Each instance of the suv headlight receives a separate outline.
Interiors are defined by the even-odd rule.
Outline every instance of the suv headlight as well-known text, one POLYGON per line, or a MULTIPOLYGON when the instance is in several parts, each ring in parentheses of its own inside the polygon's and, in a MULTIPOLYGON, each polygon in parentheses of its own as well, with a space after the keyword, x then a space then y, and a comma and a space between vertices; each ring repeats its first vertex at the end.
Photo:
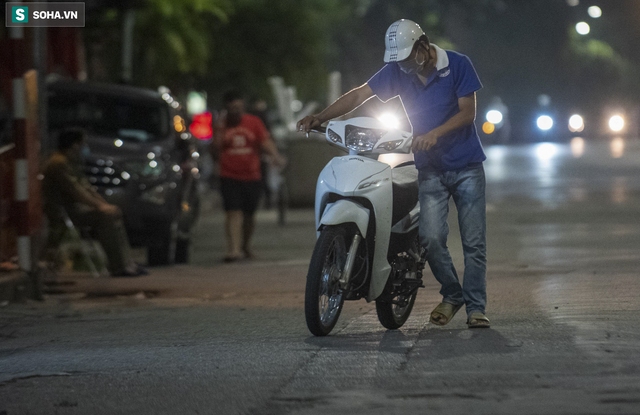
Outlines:
POLYGON ((345 127, 346 138, 345 140, 347 148, 360 152, 372 151, 375 145, 386 132, 385 130, 381 130, 357 127, 349 125, 345 127))

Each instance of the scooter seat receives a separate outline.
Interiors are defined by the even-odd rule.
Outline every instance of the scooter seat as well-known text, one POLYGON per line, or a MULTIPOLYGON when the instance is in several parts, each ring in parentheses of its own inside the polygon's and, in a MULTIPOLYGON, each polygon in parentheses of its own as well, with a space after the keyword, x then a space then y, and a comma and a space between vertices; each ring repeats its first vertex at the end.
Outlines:
POLYGON ((392 169, 392 187, 393 201, 392 224, 394 225, 399 221, 409 214, 418 202, 419 198, 418 193, 418 171, 413 163, 404 163, 392 169))

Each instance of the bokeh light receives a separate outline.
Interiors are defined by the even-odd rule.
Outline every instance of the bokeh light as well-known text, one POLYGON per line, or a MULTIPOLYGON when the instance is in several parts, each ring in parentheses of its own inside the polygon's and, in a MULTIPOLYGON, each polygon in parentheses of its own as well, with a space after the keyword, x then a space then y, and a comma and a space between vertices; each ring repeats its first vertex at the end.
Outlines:
POLYGON ((583 117, 577 114, 575 114, 570 117, 569 122, 569 130, 572 132, 582 132, 584 129, 584 121, 583 117))
POLYGON ((488 121, 482 124, 482 130, 485 134, 489 135, 495 132, 495 125, 492 123, 488 121))
POLYGON ((600 7, 596 6, 590 6, 588 9, 588 13, 590 17, 594 18, 598 18, 602 16, 602 11, 600 7))
POLYGON ((620 115, 613 115, 609 120, 609 126, 611 130, 615 132, 619 132, 623 130, 625 125, 625 123, 624 118, 620 115))
POLYGON ((539 129, 543 131, 547 131, 551 129, 553 126, 554 122, 552 118, 547 115, 543 115, 539 117, 538 118, 536 122, 536 123, 539 129))
POLYGON ((590 27, 588 23, 584 22, 578 22, 575 27, 578 34, 582 35, 586 35, 590 33, 590 27))
POLYGON ((540 106, 545 107, 549 106, 551 103, 551 98, 549 95, 545 94, 542 94, 537 97, 537 101, 540 106))
POLYGON ((503 119, 503 113, 497 110, 491 110, 487 112, 486 116, 486 120, 491 123, 495 125, 496 124, 500 124, 503 119))

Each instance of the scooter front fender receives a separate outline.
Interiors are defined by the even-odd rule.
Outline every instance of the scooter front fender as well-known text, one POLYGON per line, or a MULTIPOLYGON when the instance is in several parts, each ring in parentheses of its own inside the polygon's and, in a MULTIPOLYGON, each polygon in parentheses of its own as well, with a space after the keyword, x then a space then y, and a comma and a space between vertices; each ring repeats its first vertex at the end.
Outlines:
POLYGON ((319 232, 323 226, 337 225, 345 223, 354 223, 359 230, 363 238, 366 238, 370 212, 368 209, 359 204, 354 201, 346 199, 342 199, 335 202, 327 204, 320 220, 317 231, 319 232))

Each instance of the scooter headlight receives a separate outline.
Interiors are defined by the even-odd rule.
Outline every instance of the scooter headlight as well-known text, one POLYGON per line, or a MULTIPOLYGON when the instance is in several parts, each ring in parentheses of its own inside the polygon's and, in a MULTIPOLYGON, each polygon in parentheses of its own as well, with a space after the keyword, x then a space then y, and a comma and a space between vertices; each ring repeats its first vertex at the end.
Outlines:
POLYGON ((357 127, 353 126, 348 126, 345 128, 346 138, 346 144, 347 148, 360 152, 372 151, 375 145, 386 132, 385 130, 381 130, 357 127))

